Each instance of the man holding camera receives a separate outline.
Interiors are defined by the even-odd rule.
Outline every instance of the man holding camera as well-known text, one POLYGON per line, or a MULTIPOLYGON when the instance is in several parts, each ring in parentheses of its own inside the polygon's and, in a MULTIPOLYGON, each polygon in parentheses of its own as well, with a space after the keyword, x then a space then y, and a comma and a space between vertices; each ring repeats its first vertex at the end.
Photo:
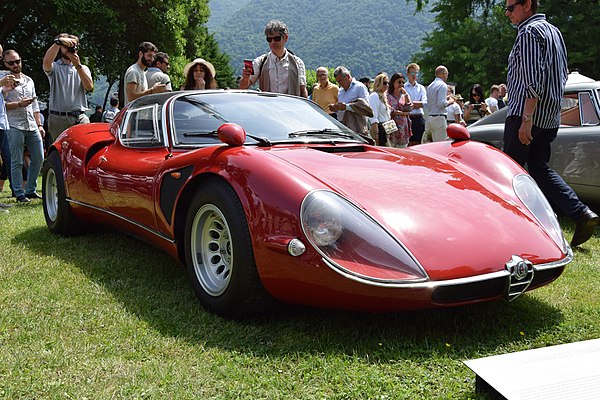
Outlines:
POLYGON ((90 70, 87 66, 83 65, 77 52, 79 41, 78 36, 62 33, 55 38, 52 44, 47 50, 43 59, 43 69, 48 77, 50 85, 50 94, 48 108, 48 129, 53 141, 66 129, 77 124, 89 123, 89 119, 84 113, 87 109, 86 91, 93 91, 94 86, 90 70))

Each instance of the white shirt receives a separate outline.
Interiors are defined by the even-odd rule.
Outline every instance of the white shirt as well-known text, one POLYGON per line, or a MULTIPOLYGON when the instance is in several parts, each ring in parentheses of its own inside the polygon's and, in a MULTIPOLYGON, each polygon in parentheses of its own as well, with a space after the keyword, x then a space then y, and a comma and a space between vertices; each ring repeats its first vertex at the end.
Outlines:
POLYGON ((455 123, 456 121, 455 115, 457 114, 461 115, 461 119, 463 114, 462 109, 457 103, 453 103, 446 108, 447 118, 448 122, 451 123, 455 123))
POLYGON ((498 110, 498 101, 496 98, 490 97, 486 99, 485 102, 490 111, 493 112, 498 110), (493 106, 493 110, 492 108, 493 106))
POLYGON ((390 114, 389 109, 386 104, 381 101, 377 92, 373 92, 369 97, 369 101, 370 105, 373 110, 373 117, 369 119, 370 124, 377 123, 381 123, 390 120, 390 114))
POLYGON ((410 111, 410 115, 424 115, 424 109, 427 105, 427 94, 426 90, 424 86, 415 81, 414 87, 410 82, 405 82, 404 88, 409 95, 412 101, 419 101, 423 103, 423 108, 415 108, 410 111))

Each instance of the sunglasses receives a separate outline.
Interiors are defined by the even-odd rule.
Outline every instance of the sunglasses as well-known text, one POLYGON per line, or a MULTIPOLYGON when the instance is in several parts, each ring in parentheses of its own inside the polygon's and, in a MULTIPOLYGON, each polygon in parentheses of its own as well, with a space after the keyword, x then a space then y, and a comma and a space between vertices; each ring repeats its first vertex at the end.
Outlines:
POLYGON ((275 42, 278 42, 282 40, 282 36, 274 36, 272 37, 266 37, 267 42, 271 43, 274 39, 275 42))
POLYGON ((481 95, 476 93, 472 93, 472 96, 475 97, 481 97, 481 95))
POLYGON ((383 81, 383 85, 389 85, 389 81, 383 81))
POLYGON ((5 59, 5 63, 10 66, 12 66, 16 64, 17 65, 19 65, 21 63, 21 59, 16 59, 18 60, 10 61, 6 61, 5 59))
POLYGON ((517 2, 512 4, 505 7, 505 11, 508 12, 512 13, 516 7, 523 4, 523 2, 521 1, 517 1, 517 2))

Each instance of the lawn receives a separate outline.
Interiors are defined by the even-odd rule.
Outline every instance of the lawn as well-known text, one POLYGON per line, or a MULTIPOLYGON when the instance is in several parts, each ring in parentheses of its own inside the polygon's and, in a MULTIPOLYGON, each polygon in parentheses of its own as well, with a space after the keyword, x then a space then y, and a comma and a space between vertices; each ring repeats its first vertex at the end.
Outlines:
MULTIPOLYGON (((107 232, 72 238, 55 237, 46 229, 40 200, 24 205, 16 205, 0 218, 0 398, 99 399, 414 399, 486 399, 475 391, 475 375, 463 364, 462 360, 600 337, 600 240, 598 235, 575 252, 575 260, 555 283, 525 295, 510 304, 502 302, 450 309, 388 314, 365 314, 287 307, 275 314, 239 322, 225 320, 202 310, 181 267, 164 253, 120 233, 107 232)), ((566 236, 571 238, 573 224, 562 220, 566 236)), ((0 194, 0 202, 13 203, 5 191, 0 194)))

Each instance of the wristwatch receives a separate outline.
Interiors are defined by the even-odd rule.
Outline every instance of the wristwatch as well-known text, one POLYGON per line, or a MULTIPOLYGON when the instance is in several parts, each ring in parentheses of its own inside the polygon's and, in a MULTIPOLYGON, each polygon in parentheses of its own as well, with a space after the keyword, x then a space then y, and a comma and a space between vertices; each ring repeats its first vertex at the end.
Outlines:
POLYGON ((55 38, 54 40, 54 44, 61 46, 62 46, 62 43, 60 39, 59 38, 55 38))
POLYGON ((525 113, 522 117, 523 121, 527 122, 531 121, 532 116, 530 115, 525 115, 525 113))

